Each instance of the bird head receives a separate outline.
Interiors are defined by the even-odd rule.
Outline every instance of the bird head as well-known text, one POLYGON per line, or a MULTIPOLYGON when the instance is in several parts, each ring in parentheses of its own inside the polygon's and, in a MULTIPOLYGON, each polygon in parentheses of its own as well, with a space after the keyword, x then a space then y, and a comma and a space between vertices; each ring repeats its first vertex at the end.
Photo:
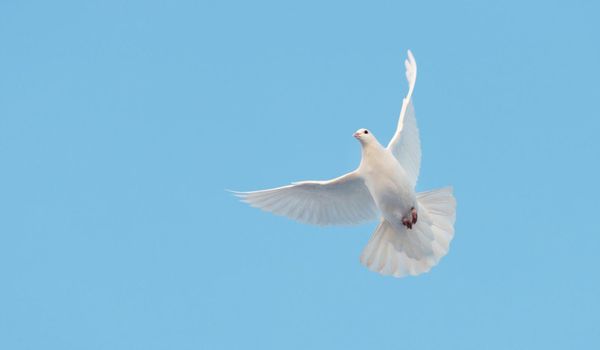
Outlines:
POLYGON ((365 145, 371 142, 375 139, 373 135, 369 130, 362 128, 358 130, 352 135, 362 144, 365 145))

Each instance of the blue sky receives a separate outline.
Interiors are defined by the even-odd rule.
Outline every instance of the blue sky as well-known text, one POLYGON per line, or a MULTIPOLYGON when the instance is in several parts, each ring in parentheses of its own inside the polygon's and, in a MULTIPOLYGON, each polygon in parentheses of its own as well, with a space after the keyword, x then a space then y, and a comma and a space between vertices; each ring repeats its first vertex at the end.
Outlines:
POLYGON ((0 5, 0 247, 0 349, 407 349, 555 349, 600 347, 600 301, 598 208, 600 64, 598 5, 592 1, 558 2, 327 2, 79 1, 65 2, 3 1, 0 5), (250 208, 236 201, 224 189, 253 190, 305 179, 328 179, 355 168, 361 154, 352 133, 361 126, 371 129, 384 143, 392 136, 405 87, 402 62, 409 47, 417 58, 419 73, 414 99, 424 149, 419 191, 453 184, 458 203, 456 234, 449 255, 427 275, 397 280, 369 272, 357 260, 375 225, 323 228, 303 225, 250 208))

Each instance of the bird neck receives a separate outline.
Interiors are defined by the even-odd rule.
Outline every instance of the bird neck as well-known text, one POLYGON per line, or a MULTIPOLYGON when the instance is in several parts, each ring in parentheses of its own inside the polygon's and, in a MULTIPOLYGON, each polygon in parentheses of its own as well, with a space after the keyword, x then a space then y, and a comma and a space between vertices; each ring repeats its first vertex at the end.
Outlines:
POLYGON ((380 152, 384 148, 375 140, 373 140, 367 143, 361 144, 362 148, 362 158, 364 159, 372 155, 380 152))

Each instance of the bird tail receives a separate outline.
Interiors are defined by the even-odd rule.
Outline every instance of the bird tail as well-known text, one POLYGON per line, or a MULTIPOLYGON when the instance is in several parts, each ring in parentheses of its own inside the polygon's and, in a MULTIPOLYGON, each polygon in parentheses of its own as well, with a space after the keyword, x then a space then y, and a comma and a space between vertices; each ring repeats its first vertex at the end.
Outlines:
POLYGON ((417 193, 417 203, 418 221, 410 230, 405 227, 397 228, 382 218, 375 231, 361 255, 361 262, 371 270, 384 275, 392 275, 396 277, 402 277, 408 275, 418 275, 428 271, 439 262, 441 258, 447 254, 450 242, 454 235, 455 210, 456 202, 453 196, 451 186, 426 192, 417 193))

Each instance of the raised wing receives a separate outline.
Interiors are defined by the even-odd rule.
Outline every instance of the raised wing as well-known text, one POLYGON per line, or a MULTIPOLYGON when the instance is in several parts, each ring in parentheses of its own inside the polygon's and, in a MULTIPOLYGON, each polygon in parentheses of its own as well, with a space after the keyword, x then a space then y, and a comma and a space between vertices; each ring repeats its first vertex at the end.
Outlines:
POLYGON ((419 173, 421 157, 421 153, 419 133, 416 122, 414 108, 412 104, 412 97, 417 75, 417 65, 411 51, 409 49, 407 61, 405 59, 406 75, 409 85, 409 90, 403 101, 396 132, 392 139, 387 147, 394 155, 406 172, 410 182, 415 186, 419 173))
POLYGON ((295 182, 290 185, 277 188, 250 192, 234 192, 234 194, 252 206, 305 223, 320 225, 333 225, 356 224, 370 220, 378 219, 378 210, 362 178, 355 171, 329 181, 309 181, 295 182))

